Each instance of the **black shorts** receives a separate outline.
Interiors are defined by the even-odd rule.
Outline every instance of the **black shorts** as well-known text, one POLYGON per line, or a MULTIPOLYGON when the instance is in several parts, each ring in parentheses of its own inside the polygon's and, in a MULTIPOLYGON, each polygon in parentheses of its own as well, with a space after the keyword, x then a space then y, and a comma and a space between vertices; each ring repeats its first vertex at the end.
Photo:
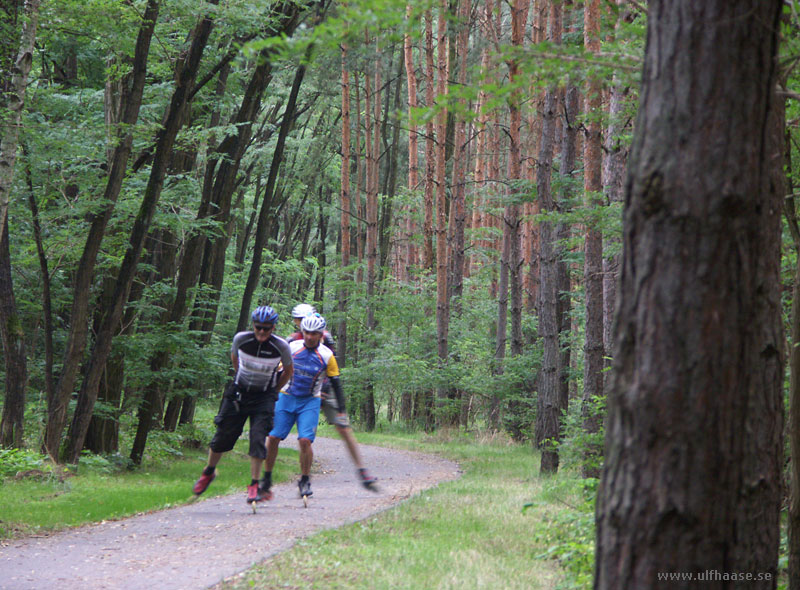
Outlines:
POLYGON ((265 440, 273 424, 275 397, 274 392, 251 394, 242 393, 238 395, 235 387, 231 384, 226 389, 217 416, 213 419, 217 427, 216 432, 209 445, 212 451, 220 453, 230 451, 241 435, 248 418, 250 419, 249 444, 248 456, 261 459, 266 459, 266 451, 265 440))

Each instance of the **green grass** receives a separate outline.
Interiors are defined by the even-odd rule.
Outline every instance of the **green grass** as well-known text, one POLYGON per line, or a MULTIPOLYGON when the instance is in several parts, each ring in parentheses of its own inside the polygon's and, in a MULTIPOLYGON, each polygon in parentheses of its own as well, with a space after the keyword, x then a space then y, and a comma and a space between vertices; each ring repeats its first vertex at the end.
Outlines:
MULTIPOLYGON (((110 471, 107 467, 99 469, 91 465, 81 465, 76 475, 63 472, 46 473, 35 478, 13 479, 0 479, 0 540, 37 533, 50 532, 89 523, 117 519, 136 514, 165 508, 186 502, 192 497, 191 488, 201 471, 207 456, 207 450, 182 451, 181 457, 150 462, 135 470, 110 471)), ((203 497, 217 496, 234 492, 243 492, 250 479, 250 461, 246 454, 248 441, 240 440, 232 451, 224 456, 218 467, 218 475, 203 497)), ((280 454, 273 473, 273 480, 277 483, 287 480, 294 472, 297 462, 297 453, 288 448, 280 454)))
MULTIPOLYGON (((298 543, 295 547, 235 578, 217 586, 217 590, 239 590, 247 588, 332 589, 455 589, 502 588, 506 590, 524 590, 586 587, 580 579, 562 567, 564 553, 557 548, 569 546, 571 540, 557 534, 560 515, 569 511, 569 502, 579 504, 582 495, 575 485, 558 493, 568 502, 552 501, 553 485, 559 478, 538 478, 538 455, 530 447, 511 444, 506 441, 479 441, 472 437, 452 432, 437 436, 357 433, 358 442, 434 452, 459 462, 465 474, 458 480, 444 483, 407 500, 398 507, 361 522, 321 533, 298 543)), ((322 427, 320 435, 330 435, 322 427)))

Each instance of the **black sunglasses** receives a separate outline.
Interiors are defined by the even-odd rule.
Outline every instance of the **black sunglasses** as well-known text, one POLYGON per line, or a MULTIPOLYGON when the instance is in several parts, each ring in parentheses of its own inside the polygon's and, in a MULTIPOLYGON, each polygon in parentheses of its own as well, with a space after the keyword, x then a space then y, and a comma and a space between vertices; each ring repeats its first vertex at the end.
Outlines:
POLYGON ((273 329, 275 325, 267 325, 269 326, 261 325, 255 325, 254 323, 254 331, 260 331, 267 332, 273 329))

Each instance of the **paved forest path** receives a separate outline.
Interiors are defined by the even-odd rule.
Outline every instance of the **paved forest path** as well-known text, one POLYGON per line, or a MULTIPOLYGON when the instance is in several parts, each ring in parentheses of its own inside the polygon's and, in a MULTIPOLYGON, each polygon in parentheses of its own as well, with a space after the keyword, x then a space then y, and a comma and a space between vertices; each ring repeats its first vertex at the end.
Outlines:
MULTIPOLYGON (((306 510, 297 495, 296 480, 275 486, 276 500, 262 504, 255 516, 244 500, 244 492, 194 503, 122 520, 87 526, 47 536, 21 539, 0 548, 0 589, 21 590, 46 588, 92 590, 198 590, 210 587, 293 545, 297 540, 322 530, 354 522, 386 509, 423 490, 459 476, 458 464, 431 455, 372 446, 361 445, 364 462, 379 479, 379 493, 372 493, 361 486, 342 442, 337 439, 318 438, 314 444, 315 462, 312 479, 314 493, 306 510)), ((283 445, 296 448, 294 434, 283 445)), ((230 457, 225 457, 219 467, 223 469, 230 457)), ((193 482, 186 482, 188 492, 193 482)))

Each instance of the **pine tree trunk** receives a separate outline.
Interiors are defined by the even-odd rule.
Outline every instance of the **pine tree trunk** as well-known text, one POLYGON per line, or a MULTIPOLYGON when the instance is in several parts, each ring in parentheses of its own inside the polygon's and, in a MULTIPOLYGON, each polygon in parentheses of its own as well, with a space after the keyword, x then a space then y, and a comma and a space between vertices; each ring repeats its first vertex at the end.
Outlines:
MULTIPOLYGON (((590 225, 586 229, 584 249, 585 334, 582 413, 584 433, 591 435, 599 432, 603 419, 600 402, 604 397, 603 379, 604 359, 603 324, 603 287, 602 234, 600 230, 590 225)), ((598 197, 602 192, 601 177, 602 168, 601 129, 598 117, 602 109, 602 99, 600 81, 590 76, 585 96, 586 135, 584 141, 584 192, 587 206, 595 208, 603 205, 598 197)), ((600 0, 589 0, 584 7, 584 46, 589 53, 598 53, 600 48, 600 0)), ((590 442, 585 450, 582 468, 584 477, 599 477, 602 451, 599 445, 590 442)))
MULTIPOLYGON (((417 97, 418 87, 411 36, 405 34, 404 41, 404 56, 408 95, 408 113, 414 113, 418 107, 418 101, 417 97)), ((418 129, 413 116, 409 119, 408 142, 408 191, 414 191, 418 189, 419 179, 418 129)), ((409 206, 407 210, 405 235, 406 239, 406 267, 401 269, 401 280, 410 281, 409 267, 418 265, 416 249, 413 240, 413 236, 416 230, 414 219, 414 206, 409 206)), ((408 3, 406 12, 408 21, 412 14, 412 6, 408 3)), ((405 398, 411 394, 405 393, 403 407, 410 401, 405 398)))
MULTIPOLYGON (((774 181, 774 152, 768 123, 773 95, 782 1, 720 0, 699 3, 692 0, 652 0, 648 6, 648 29, 639 112, 626 183, 622 265, 611 389, 609 393, 605 460, 597 503, 596 589, 620 590, 661 586, 659 575, 676 572, 693 574, 742 572, 771 578, 759 581, 707 580, 703 588, 776 588, 782 490, 782 432, 783 340, 781 316, 780 259, 782 186, 774 181)), ((698 581, 673 580, 669 588, 698 588, 698 581)))
MULTIPOLYGON (((394 78, 394 93, 390 92, 392 80, 387 81, 387 89, 384 102, 384 112, 381 128, 381 134, 384 152, 386 156, 386 169, 382 192, 385 197, 381 202, 378 227, 379 265, 379 280, 383 278, 382 269, 387 267, 389 258, 392 253, 392 241, 393 226, 399 225, 394 219, 394 209, 397 184, 398 161, 400 150, 400 122, 398 114, 401 109, 401 93, 403 74, 403 59, 398 59, 396 72, 394 78), (390 123, 392 129, 389 142, 388 128, 390 123)), ((394 51, 390 54, 394 59, 394 51)))
POLYGON ((358 76, 356 73, 355 78, 355 91, 356 123, 355 128, 356 188, 354 195, 355 199, 353 205, 356 215, 356 226, 354 238, 356 249, 357 262, 356 283, 360 285, 363 281, 364 241, 362 227, 362 221, 365 217, 363 206, 362 190, 365 185, 364 174, 364 159, 361 155, 361 108, 360 93, 358 81, 358 76))
MULTIPOLYGON (((455 146, 452 167, 453 180, 450 218, 451 222, 450 253, 449 257, 451 264, 449 283, 449 295, 455 306, 459 305, 463 289, 463 282, 465 270, 465 232, 467 220, 466 205, 466 176, 469 154, 465 119, 460 115, 454 122, 454 134, 455 146)), ((457 84, 461 87, 467 87, 467 62, 469 38, 469 4, 467 0, 458 0, 458 32, 456 43, 457 84)), ((460 108, 466 110, 467 105, 464 99, 459 99, 460 108)), ((453 313, 460 316, 460 308, 455 308, 453 313)))
MULTIPOLYGON (((350 187, 351 151, 350 78, 347 63, 347 46, 342 44, 342 159, 340 205, 341 210, 340 223, 340 237, 341 263, 343 274, 340 280, 344 283, 350 276, 351 232, 350 231, 351 202, 350 187)), ((348 305, 348 289, 345 283, 339 287, 337 307, 341 319, 338 325, 337 342, 337 359, 342 367, 346 366, 347 358, 347 324, 346 313, 348 305)))
MULTIPOLYGON (((435 177, 436 181, 436 261, 437 293, 436 308, 437 348, 439 367, 447 366, 449 319, 449 294, 447 280, 448 263, 447 234, 448 213, 447 208, 446 159, 447 110, 442 109, 437 116, 436 133, 437 140, 435 177)), ((448 7, 447 0, 440 0, 437 34, 437 67, 438 71, 437 84, 437 96, 443 96, 448 93, 449 64, 448 59, 448 7)), ((445 412, 449 392, 447 387, 440 385, 437 389, 437 423, 447 422, 445 412)))
MULTIPOLYGON (((559 212, 569 213, 569 202, 573 196, 568 188, 570 184, 566 180, 574 174, 576 157, 578 128, 577 123, 579 108, 579 92, 576 86, 568 86, 564 93, 564 122, 562 128, 563 132, 560 163, 560 173, 564 180, 561 186, 565 187, 557 205, 559 212)), ((555 253, 557 292, 558 296, 556 305, 558 342, 563 343, 567 341, 571 327, 571 282, 569 265, 566 261, 566 250, 562 245, 567 242, 571 234, 571 226, 565 222, 558 222, 555 227, 555 236, 556 240, 555 253)), ((570 379, 571 346, 562 344, 560 348, 558 367, 558 407, 560 415, 565 416, 569 406, 569 388, 574 379, 570 379)), ((563 426, 559 425, 559 433, 563 433, 563 426)))
MULTIPOLYGON (((404 56, 408 95, 408 110, 411 114, 419 107, 417 98, 418 86, 411 35, 404 35, 404 56)), ((417 191, 419 184, 419 162, 418 129, 413 116, 409 116, 408 153, 408 191, 417 191)), ((411 281, 410 267, 418 265, 417 252, 413 240, 413 236, 416 230, 414 206, 410 205, 407 209, 406 226, 406 263, 405 268, 401 268, 400 280, 411 281)), ((400 416, 403 421, 408 422, 412 419, 413 407, 413 393, 409 391, 403 391, 401 395, 400 416)), ((408 3, 406 13, 408 21, 412 18, 412 6, 408 3)))
MULTIPOLYGON (((535 443, 541 452, 540 469, 541 473, 555 473, 559 465, 557 442, 560 436, 561 405, 559 401, 559 364, 560 360, 558 298, 558 253, 556 229, 552 222, 543 220, 540 226, 540 270, 539 333, 542 340, 542 364, 538 381, 538 395, 535 433, 535 443)), ((557 211, 552 189, 552 167, 555 138, 557 95, 556 89, 551 88, 546 91, 542 113, 541 138, 537 170, 537 193, 542 213, 551 213, 557 211)), ((558 43, 561 39, 561 6, 554 1, 551 5, 550 20, 551 42, 558 43)))
MULTIPOLYGON (((433 216, 436 170, 436 158, 435 127, 433 119, 429 118, 426 123, 425 160, 426 164, 424 188, 423 254, 422 267, 429 273, 433 268, 433 216)), ((434 57, 432 14, 430 10, 425 14, 425 81, 426 85, 425 94, 426 107, 433 108, 435 96, 434 57)))

